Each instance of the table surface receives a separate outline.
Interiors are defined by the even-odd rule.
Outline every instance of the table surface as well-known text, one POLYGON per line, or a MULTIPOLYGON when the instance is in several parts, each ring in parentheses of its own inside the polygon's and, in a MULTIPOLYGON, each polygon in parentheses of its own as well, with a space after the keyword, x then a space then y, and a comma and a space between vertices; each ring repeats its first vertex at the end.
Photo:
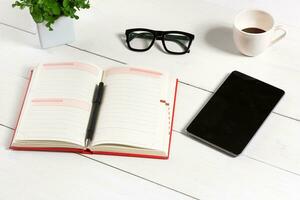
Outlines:
POLYGON ((300 3, 290 0, 286 9, 281 9, 284 5, 280 3, 263 3, 263 1, 230 1, 215 1, 189 0, 185 1, 173 0, 160 1, 156 0, 143 1, 139 0, 122 1, 110 0, 92 1, 92 9, 80 12, 80 20, 75 22, 76 34, 76 41, 70 44, 43 50, 39 48, 38 38, 34 24, 27 11, 21 11, 10 8, 11 0, 1 0, 0 5, 0 141, 0 199, 84 199, 98 199, 102 197, 109 199, 278 199, 300 199, 299 189, 300 185, 300 92, 300 58, 299 54, 300 44, 300 25, 295 12, 300 3), (173 134, 170 160, 162 160, 96 155, 85 155, 69 153, 28 152, 15 152, 8 149, 9 144, 16 121, 17 114, 20 108, 20 98, 27 82, 28 68, 42 62, 63 61, 69 60, 87 61, 105 68, 111 66, 140 66, 167 71, 180 79, 173 134), (233 158, 212 149, 187 137, 185 133, 185 127, 217 88, 226 75, 235 69, 263 80, 285 90, 286 94, 270 115, 246 148, 239 157, 233 158), (274 11, 276 22, 283 25, 288 33, 284 39, 258 57, 245 57, 238 53, 233 44, 231 29, 233 19, 239 9, 254 6, 274 11), (163 52, 159 43, 147 52, 139 53, 129 51, 124 44, 124 29, 142 27, 164 30, 182 30, 194 33, 196 37, 189 54, 178 56, 170 55, 163 52))

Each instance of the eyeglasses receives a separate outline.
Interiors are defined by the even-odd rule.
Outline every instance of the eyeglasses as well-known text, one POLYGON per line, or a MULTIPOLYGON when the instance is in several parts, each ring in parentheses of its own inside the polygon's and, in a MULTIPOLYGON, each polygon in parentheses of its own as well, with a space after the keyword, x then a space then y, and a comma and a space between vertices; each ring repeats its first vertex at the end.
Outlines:
POLYGON ((129 49, 135 51, 146 51, 150 49, 153 45, 156 39, 157 40, 161 40, 165 51, 171 54, 183 54, 188 53, 191 51, 189 49, 194 38, 194 35, 189 33, 178 31, 159 31, 141 28, 133 28, 135 29, 130 29, 126 30, 125 35, 126 33, 126 41, 129 49))

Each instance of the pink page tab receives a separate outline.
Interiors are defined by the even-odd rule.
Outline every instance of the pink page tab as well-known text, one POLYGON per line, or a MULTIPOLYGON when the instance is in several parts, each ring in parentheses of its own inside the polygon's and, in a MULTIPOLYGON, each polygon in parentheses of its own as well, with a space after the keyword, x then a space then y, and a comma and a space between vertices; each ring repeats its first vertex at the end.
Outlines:
POLYGON ((162 73, 150 70, 137 68, 126 68, 120 67, 122 68, 112 68, 105 71, 106 75, 123 74, 131 74, 147 76, 158 78, 163 75, 162 74, 162 73))
POLYGON ((84 101, 82 101, 74 99, 53 98, 36 98, 31 100, 32 104, 32 105, 37 106, 59 106, 72 107, 82 109, 88 111, 90 110, 91 106, 90 104, 84 101))
POLYGON ((84 71, 91 73, 96 76, 100 73, 99 72, 97 68, 97 67, 90 65, 78 62, 64 62, 60 63, 53 63, 43 64, 44 69, 50 70, 53 69, 72 69, 84 71))

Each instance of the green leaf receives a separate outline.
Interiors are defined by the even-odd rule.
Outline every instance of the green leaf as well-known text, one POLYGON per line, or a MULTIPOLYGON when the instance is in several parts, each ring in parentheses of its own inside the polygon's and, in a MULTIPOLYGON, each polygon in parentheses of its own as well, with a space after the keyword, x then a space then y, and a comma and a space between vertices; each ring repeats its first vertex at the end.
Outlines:
POLYGON ((57 4, 53 4, 52 6, 51 4, 52 13, 55 15, 60 15, 61 11, 59 5, 57 4))
POLYGON ((16 0, 12 5, 12 7, 17 7, 21 9, 28 8, 29 8, 30 13, 36 23, 40 23, 45 22, 50 31, 53 28, 51 27, 60 16, 64 16, 72 18, 79 19, 77 12, 81 9, 86 9, 90 8, 90 4, 89 0, 16 0))
POLYGON ((69 0, 63 0, 63 7, 66 7, 64 8, 69 7, 69 0))
POLYGON ((31 14, 33 18, 36 23, 42 23, 44 19, 43 18, 42 12, 41 11, 38 6, 34 6, 32 10, 31 14))

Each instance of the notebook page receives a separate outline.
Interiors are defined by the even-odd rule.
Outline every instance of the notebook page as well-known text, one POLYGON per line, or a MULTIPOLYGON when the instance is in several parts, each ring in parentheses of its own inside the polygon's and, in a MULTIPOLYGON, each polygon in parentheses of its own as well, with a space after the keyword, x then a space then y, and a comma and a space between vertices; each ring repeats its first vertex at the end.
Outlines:
POLYGON ((92 102, 92 99, 95 86, 101 79, 102 75, 102 70, 94 66, 81 63, 51 63, 41 65, 35 69, 26 99, 26 103, 22 112, 19 125, 17 129, 16 139, 25 140, 54 140, 70 142, 83 145, 92 102))
POLYGON ((92 145, 103 144, 116 144, 140 147, 149 148, 157 148, 157 141, 161 133, 159 124, 160 125, 166 116, 167 111, 161 100, 166 98, 168 78, 169 77, 158 72, 133 68, 113 68, 106 71, 103 78, 105 86, 104 90, 104 94, 96 127, 96 129, 92 145))

